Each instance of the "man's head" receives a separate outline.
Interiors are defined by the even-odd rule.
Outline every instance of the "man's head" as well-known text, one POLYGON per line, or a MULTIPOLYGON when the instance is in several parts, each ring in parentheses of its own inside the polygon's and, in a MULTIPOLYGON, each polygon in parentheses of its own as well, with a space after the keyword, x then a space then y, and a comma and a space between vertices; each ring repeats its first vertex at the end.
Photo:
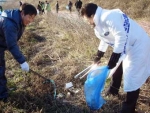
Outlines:
POLYGON ((92 3, 88 3, 86 4, 85 4, 81 10, 81 15, 84 19, 85 20, 90 24, 90 25, 95 26, 95 24, 93 20, 95 14, 98 7, 96 4, 92 3))
POLYGON ((25 26, 32 22, 37 14, 37 10, 36 9, 33 5, 26 3, 24 3, 21 8, 21 16, 23 25, 25 26))

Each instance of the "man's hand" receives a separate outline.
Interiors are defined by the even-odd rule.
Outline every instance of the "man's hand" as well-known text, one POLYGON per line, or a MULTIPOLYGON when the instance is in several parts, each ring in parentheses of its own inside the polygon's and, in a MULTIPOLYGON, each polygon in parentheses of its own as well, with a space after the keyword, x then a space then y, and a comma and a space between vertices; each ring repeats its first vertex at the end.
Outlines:
POLYGON ((23 62, 25 63, 20 64, 22 70, 28 72, 29 72, 29 66, 27 62, 23 62))
POLYGON ((104 53, 104 52, 98 50, 97 53, 97 55, 94 59, 94 64, 99 64, 100 62, 101 57, 103 57, 104 53))

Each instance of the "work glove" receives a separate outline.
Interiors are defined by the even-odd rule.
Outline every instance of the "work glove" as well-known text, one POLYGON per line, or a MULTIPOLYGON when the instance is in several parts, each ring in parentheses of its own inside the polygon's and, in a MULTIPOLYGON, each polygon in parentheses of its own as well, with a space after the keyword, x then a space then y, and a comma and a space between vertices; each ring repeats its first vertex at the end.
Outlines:
POLYGON ((29 72, 29 66, 27 62, 23 62, 25 63, 20 64, 22 70, 28 72, 29 72))
POLYGON ((104 53, 104 52, 98 50, 97 53, 96 57, 94 59, 94 64, 99 64, 100 62, 101 57, 103 57, 104 53))
POLYGON ((117 62, 118 62, 118 61, 120 57, 121 53, 115 53, 113 52, 111 56, 108 64, 108 68, 111 69, 115 67, 117 62))

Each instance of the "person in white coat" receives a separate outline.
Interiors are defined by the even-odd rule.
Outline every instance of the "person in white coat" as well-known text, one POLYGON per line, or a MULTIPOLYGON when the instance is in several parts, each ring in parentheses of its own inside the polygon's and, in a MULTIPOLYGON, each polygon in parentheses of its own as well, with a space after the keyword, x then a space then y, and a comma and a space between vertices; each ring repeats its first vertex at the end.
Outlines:
POLYGON ((95 4, 93 3, 89 3, 85 4, 81 11, 82 16, 89 24, 93 26, 95 33, 96 36, 100 39, 100 43, 98 49, 97 55, 94 60, 94 63, 98 63, 103 56, 109 46, 113 47, 113 51, 110 57, 108 64, 109 69, 111 69, 115 68, 117 63, 122 56, 124 56, 124 58, 116 70, 112 77, 112 81, 110 87, 108 91, 108 94, 117 95, 121 84, 122 74, 123 76, 124 84, 124 90, 127 94, 126 99, 122 104, 122 107, 120 113, 134 113, 135 111, 136 104, 140 91, 140 87, 143 85, 150 75, 149 67, 150 65, 150 39, 148 35, 140 25, 139 25, 119 9, 115 9, 109 10, 103 9, 95 4))

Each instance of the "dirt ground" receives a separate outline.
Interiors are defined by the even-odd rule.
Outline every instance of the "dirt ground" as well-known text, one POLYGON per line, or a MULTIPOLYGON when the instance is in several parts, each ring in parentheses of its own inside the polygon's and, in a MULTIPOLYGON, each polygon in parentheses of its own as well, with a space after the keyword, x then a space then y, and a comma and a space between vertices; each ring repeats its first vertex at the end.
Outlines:
MULTIPOLYGON (((10 90, 10 96, 8 104, 0 104, 0 112, 3 113, 92 113, 86 104, 84 93, 84 84, 86 77, 82 79, 74 79, 74 76, 87 66, 92 63, 91 56, 93 55, 93 51, 97 49, 96 44, 100 43, 95 40, 95 36, 92 29, 82 21, 80 16, 77 15, 77 12, 72 12, 70 15, 69 11, 61 11, 57 14, 54 10, 51 15, 38 15, 36 22, 29 26, 23 37, 20 43, 21 48, 23 52, 26 56, 32 70, 36 72, 24 73, 17 70, 20 70, 17 63, 13 61, 11 56, 7 55, 8 61, 7 60, 8 70, 6 73, 9 83, 8 82, 9 87, 17 88, 13 91, 10 90), (65 90, 65 83, 72 82, 75 88, 70 90, 65 90), (56 87, 54 87, 51 81, 47 81, 39 76, 43 76, 52 80, 55 82, 56 87), (92 51, 86 51, 88 47, 92 51), (54 89, 56 89, 56 95, 54 95, 54 89), (56 99, 53 97, 56 96, 56 99)), ((122 87, 121 88, 119 93, 123 96, 119 98, 111 96, 109 98, 108 96, 104 97, 106 104, 99 110, 94 113, 118 113, 121 108, 121 104, 125 98, 122 87)), ((141 88, 140 96, 138 102, 136 111, 139 113, 150 113, 150 79, 141 88)), ((150 34, 150 22, 143 20, 136 21, 150 34)), ((110 54, 111 50, 108 51, 102 61, 102 65, 106 64, 110 54)), ((108 84, 106 84, 104 91, 108 88, 108 84)), ((110 79, 106 80, 109 84, 110 79)))

